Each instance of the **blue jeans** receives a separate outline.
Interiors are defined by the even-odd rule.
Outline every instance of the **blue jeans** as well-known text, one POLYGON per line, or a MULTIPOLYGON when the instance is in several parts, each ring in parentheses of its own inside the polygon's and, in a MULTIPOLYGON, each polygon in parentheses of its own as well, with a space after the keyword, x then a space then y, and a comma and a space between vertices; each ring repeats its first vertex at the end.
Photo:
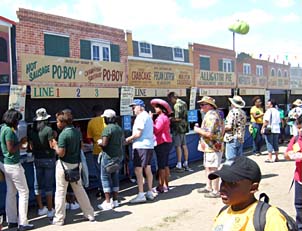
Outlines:
POLYGON ((101 175, 101 169, 100 165, 102 165, 98 163, 98 159, 99 155, 97 155, 93 154, 93 159, 95 171, 97 180, 97 184, 98 190, 102 190, 101 175))
POLYGON ((296 217, 296 222, 298 226, 298 230, 301 231, 302 231, 302 185, 295 181, 295 201, 296 217))
POLYGON ((111 173, 111 174, 106 171, 105 167, 110 161, 110 157, 106 154, 103 152, 101 160, 101 179, 104 193, 117 192, 119 191, 119 170, 118 170, 115 172, 111 173))
POLYGON ((46 196, 47 195, 51 195, 53 194, 55 178, 55 165, 56 161, 55 158, 53 159, 35 159, 34 164, 35 162, 36 176, 36 181, 34 186, 36 195, 40 195, 42 190, 44 190, 46 196))
POLYGON ((235 157, 243 155, 243 143, 240 143, 237 138, 235 138, 229 142, 226 142, 226 151, 225 156, 226 154, 226 160, 229 160, 235 158, 235 157))
POLYGON ((259 153, 260 153, 261 148, 263 140, 262 137, 261 130, 262 124, 253 123, 253 127, 257 128, 257 133, 255 139, 253 139, 253 152, 254 154, 259 153))
POLYGON ((266 135, 264 136, 265 138, 267 148, 268 152, 279 151, 279 142, 278 144, 279 133, 271 133, 270 135, 266 135))

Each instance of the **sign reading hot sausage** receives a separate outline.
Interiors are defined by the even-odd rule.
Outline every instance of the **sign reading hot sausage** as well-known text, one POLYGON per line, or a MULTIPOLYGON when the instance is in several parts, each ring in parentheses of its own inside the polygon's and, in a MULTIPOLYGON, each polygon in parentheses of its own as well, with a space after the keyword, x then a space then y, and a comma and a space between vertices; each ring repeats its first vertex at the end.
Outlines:
POLYGON ((129 85, 141 88, 185 88, 189 87, 193 84, 192 81, 192 77, 193 69, 192 65, 176 64, 167 64, 163 63, 146 61, 146 62, 139 61, 129 60, 129 70, 128 85, 129 85))
POLYGON ((125 84, 125 75, 124 66, 122 63, 110 62, 96 61, 68 58, 56 57, 33 55, 26 55, 21 55, 22 75, 22 81, 26 82, 43 83, 49 82, 54 83, 95 83, 102 86, 120 86, 125 84))

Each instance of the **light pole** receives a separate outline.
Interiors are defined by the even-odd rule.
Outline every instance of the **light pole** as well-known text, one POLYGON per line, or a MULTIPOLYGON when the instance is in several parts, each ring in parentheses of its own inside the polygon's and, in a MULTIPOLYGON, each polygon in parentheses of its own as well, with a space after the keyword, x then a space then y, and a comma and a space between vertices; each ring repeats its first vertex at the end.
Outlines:
POLYGON ((247 34, 249 31, 249 26, 246 22, 239 20, 238 19, 235 23, 230 26, 229 25, 229 30, 232 32, 233 36, 233 50, 235 53, 234 71, 236 76, 236 89, 234 94, 237 95, 238 93, 238 76, 236 70, 237 69, 236 66, 237 60, 235 48, 235 33, 245 35, 243 34, 247 34))

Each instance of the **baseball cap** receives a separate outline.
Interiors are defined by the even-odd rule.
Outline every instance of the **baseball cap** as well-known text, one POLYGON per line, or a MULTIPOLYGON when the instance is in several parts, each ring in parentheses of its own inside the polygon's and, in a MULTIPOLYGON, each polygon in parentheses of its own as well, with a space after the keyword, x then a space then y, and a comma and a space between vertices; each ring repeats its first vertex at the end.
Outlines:
POLYGON ((102 115, 100 116, 110 118, 116 117, 116 112, 114 110, 110 109, 106 109, 102 115))
POLYGON ((145 105, 143 101, 144 100, 138 99, 134 99, 132 103, 129 105, 130 107, 133 106, 138 106, 145 107, 145 105))
POLYGON ((236 182, 245 179, 251 180, 253 182, 260 182, 261 178, 261 172, 259 167, 257 163, 254 161, 244 156, 240 156, 228 161, 223 165, 221 169, 208 175, 208 178, 211 180, 215 179, 219 177, 223 180, 227 182, 236 182))

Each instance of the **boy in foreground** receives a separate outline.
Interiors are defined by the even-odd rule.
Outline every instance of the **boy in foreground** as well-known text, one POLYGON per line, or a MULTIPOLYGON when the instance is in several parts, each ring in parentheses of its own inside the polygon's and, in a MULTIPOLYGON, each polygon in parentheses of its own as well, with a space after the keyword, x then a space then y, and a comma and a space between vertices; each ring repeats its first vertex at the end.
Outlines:
MULTIPOLYGON (((243 230, 255 230, 253 220, 254 213, 258 202, 254 195, 258 190, 259 185, 261 178, 261 172, 259 167, 256 162, 244 156, 241 156, 226 162, 221 169, 208 175, 209 179, 212 180, 220 177, 221 179, 220 192, 221 198, 224 204, 229 205, 229 207, 222 211, 215 219, 213 230, 216 231, 223 231, 228 230, 232 231, 243 230)), ((270 207, 266 214, 266 220, 265 231, 284 231, 288 230, 285 217, 280 213, 278 209, 274 207, 270 207)))

